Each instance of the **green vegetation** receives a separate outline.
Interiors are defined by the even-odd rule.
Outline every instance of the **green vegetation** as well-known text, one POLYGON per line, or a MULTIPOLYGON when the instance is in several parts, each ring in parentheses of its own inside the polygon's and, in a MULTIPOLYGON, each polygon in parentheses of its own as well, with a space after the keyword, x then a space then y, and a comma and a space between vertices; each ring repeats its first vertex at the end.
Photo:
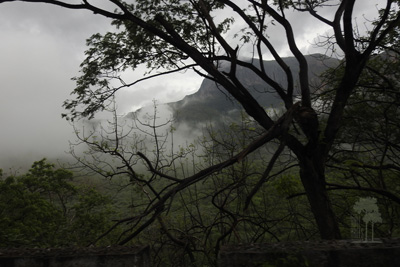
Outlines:
MULTIPOLYGON (((400 14, 399 1, 389 0, 377 11, 375 21, 365 20, 371 29, 363 34, 353 23, 356 0, 324 1, 248 1, 249 7, 244 8, 229 0, 167 1, 141 0, 131 4, 113 0, 116 10, 111 11, 94 6, 87 1, 78 4, 50 1, 56 5, 76 9, 86 9, 111 19, 118 31, 90 36, 81 76, 76 78, 75 99, 66 101, 63 106, 71 113, 63 115, 69 119, 92 118, 96 112, 107 108, 118 90, 133 86, 142 80, 170 73, 191 70, 217 84, 219 89, 241 106, 244 112, 241 118, 209 125, 198 142, 177 145, 175 120, 160 121, 156 106, 153 116, 122 118, 114 112, 114 119, 92 131, 75 129, 79 144, 86 146, 88 150, 81 155, 71 150, 78 166, 105 179, 103 185, 111 188, 102 192, 72 182, 73 174, 63 169, 56 169, 43 160, 35 163, 27 174, 17 177, 5 177, 2 181, 2 237, 6 246, 55 246, 93 244, 116 244, 144 243, 152 246, 155 264, 163 266, 215 266, 218 252, 222 245, 227 244, 323 239, 351 238, 353 231, 354 205, 360 197, 375 197, 383 223, 376 221, 376 237, 399 237, 400 169, 399 49, 398 45, 400 14), (332 52, 342 55, 340 64, 326 73, 324 82, 310 78, 311 67, 298 47, 295 33, 287 17, 291 12, 298 12, 311 17, 329 28, 325 41, 317 44, 332 52), (272 44, 267 31, 276 24, 281 26, 283 39, 292 54, 298 68, 290 68, 272 44), (282 109, 269 113, 243 80, 260 82, 253 89, 267 94, 271 89, 283 104, 282 109), (266 71, 262 62, 266 54, 272 55, 284 77, 284 82, 266 71), (148 77, 135 81, 123 81, 127 70, 134 70, 143 65, 149 69, 148 77), (239 79, 238 68, 243 68, 258 78, 239 79), (244 47, 253 51, 254 60, 243 60, 244 47), (229 14, 221 19, 216 13, 229 14), (67 231, 72 238, 64 238, 67 231), (235 35, 237 39, 224 39, 235 35), (325 18, 321 14, 333 14, 325 18)), ((204 120, 216 113, 203 111, 197 105, 192 108, 204 120)), ((295 264, 302 260, 288 257, 281 261, 295 264)))
POLYGON ((111 200, 108 196, 100 194, 97 190, 88 186, 80 186, 73 181, 73 173, 64 169, 55 169, 53 165, 43 159, 34 163, 28 173, 18 176, 1 176, 0 185, 0 241, 1 247, 48 247, 71 246, 85 246, 89 244, 110 227, 112 216, 116 214, 111 208, 111 200))
MULTIPOLYGON (((279 143, 272 144, 242 159, 238 163, 222 169, 209 176, 201 183, 194 183, 173 196, 173 201, 166 202, 154 222, 142 230, 140 222, 152 219, 145 211, 176 181, 161 177, 144 168, 146 159, 165 174, 184 179, 196 173, 198 169, 203 169, 222 163, 247 147, 249 143, 259 139, 263 132, 249 117, 243 114, 240 122, 234 122, 216 127, 208 126, 201 138, 192 144, 173 148, 171 140, 176 129, 169 125, 172 121, 157 123, 157 106, 154 114, 141 124, 133 118, 126 119, 115 116, 115 120, 92 132, 85 134, 77 132, 83 144, 89 147, 84 155, 75 155, 78 162, 85 170, 94 170, 97 176, 75 178, 72 172, 62 168, 57 169, 45 160, 35 162, 26 174, 18 176, 2 176, 0 186, 2 193, 0 201, 1 213, 1 242, 6 247, 22 246, 38 247, 59 246, 112 245, 128 239, 125 244, 151 244, 154 262, 162 266, 216 266, 217 254, 221 246, 227 244, 255 243, 319 239, 318 231, 298 173, 298 165, 288 149, 284 149, 280 154, 280 159, 274 162, 274 166, 267 175, 265 169, 280 147, 279 143), (140 173, 130 172, 129 166, 133 163, 143 165, 140 173), (134 152, 139 148, 148 153, 149 158, 141 156, 134 152), (129 237, 132 233, 136 234, 134 239, 129 237)), ((385 196, 366 191, 346 190, 338 185, 354 185, 344 177, 346 168, 355 175, 362 163, 360 158, 356 161, 333 159, 328 178, 331 190, 329 191, 344 238, 351 238, 355 227, 350 222, 357 214, 352 208, 360 197, 374 195, 382 215, 382 223, 375 223, 375 237, 391 237, 400 235, 398 222, 400 218, 399 205, 385 196)), ((279 258, 274 264, 306 264, 295 258, 279 258)), ((396 188, 396 179, 387 179, 387 188, 396 188)), ((367 183, 372 182, 363 176, 359 176, 367 183)), ((374 173, 368 172, 373 179, 374 173)))

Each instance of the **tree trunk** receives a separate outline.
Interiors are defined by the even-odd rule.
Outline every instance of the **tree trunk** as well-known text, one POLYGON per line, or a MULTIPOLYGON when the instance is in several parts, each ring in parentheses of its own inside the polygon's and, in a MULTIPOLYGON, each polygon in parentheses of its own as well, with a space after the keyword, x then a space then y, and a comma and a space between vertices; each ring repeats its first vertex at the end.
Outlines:
POLYGON ((300 176, 313 214, 316 221, 319 232, 322 239, 341 239, 341 235, 337 221, 333 211, 331 203, 326 191, 324 165, 323 158, 314 155, 312 156, 306 156, 300 160, 300 176))

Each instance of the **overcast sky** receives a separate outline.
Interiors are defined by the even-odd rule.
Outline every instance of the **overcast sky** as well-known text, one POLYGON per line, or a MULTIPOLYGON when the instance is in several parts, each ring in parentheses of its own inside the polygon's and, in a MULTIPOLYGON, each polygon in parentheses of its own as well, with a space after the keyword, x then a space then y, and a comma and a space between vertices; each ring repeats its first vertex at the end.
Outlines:
MULTIPOLYGON (((1 131, 0 146, 0 168, 19 167, 25 168, 31 164, 33 160, 38 160, 43 157, 54 158, 61 158, 68 147, 68 140, 73 139, 72 126, 60 117, 64 111, 61 106, 64 100, 70 98, 70 93, 74 87, 74 83, 71 78, 79 75, 79 65, 84 58, 85 41, 91 34, 99 32, 103 33, 112 29, 108 19, 95 15, 88 11, 72 11, 49 5, 24 3, 0 3, 0 127, 1 131)), ((154 98, 162 103, 176 101, 182 99, 185 95, 194 93, 200 87, 201 79, 192 74, 188 73, 184 75, 176 75, 168 79, 163 78, 139 85, 134 88, 120 92, 117 99, 118 111, 122 114, 150 104, 154 98)), ((301 40, 300 47, 304 53, 311 53, 317 51, 311 46, 318 33, 324 34, 324 27, 304 17, 291 17, 297 36, 301 40)), ((361 15, 375 11, 374 4, 377 0, 363 0, 363 5, 357 7, 357 12, 361 15)), ((284 52, 287 48, 280 45, 279 38, 274 42, 284 52)), ((276 30, 277 34, 282 32, 276 30)))

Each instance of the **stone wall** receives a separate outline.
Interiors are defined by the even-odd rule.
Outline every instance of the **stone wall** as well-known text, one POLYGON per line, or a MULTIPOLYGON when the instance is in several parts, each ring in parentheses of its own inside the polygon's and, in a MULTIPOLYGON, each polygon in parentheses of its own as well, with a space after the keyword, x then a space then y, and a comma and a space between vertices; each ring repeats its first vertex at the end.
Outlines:
POLYGON ((149 247, 109 247, 107 248, 88 248, 36 249, 6 249, 0 250, 0 267, 82 267, 80 266, 89 267, 150 267, 149 247))
POLYGON ((223 267, 227 266, 232 267, 253 267, 258 266, 266 267, 270 266, 287 267, 291 266, 296 267, 306 266, 313 267, 355 267, 359 266, 366 267, 395 267, 400 266, 400 240, 384 240, 381 242, 368 243, 362 242, 354 242, 349 240, 333 241, 297 242, 277 243, 257 245, 229 246, 222 247, 219 256, 219 266, 223 267))

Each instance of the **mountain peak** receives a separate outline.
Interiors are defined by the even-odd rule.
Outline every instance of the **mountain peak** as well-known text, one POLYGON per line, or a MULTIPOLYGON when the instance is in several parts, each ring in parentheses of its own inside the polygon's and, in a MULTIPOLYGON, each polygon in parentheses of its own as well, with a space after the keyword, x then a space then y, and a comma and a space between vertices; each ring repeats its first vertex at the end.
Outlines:
MULTIPOLYGON (((240 105, 219 86, 212 80, 205 78, 197 92, 187 96, 182 100, 168 104, 173 110, 175 119, 179 122, 207 122, 217 119, 223 120, 223 117, 227 116, 231 117, 233 112, 238 114, 241 109, 240 105)), ((263 107, 268 108, 272 107, 277 108, 283 105, 281 100, 270 86, 253 72, 247 68, 238 65, 237 72, 238 78, 263 107)), ((309 66, 309 72, 310 80, 316 80, 321 74, 325 70, 338 64, 338 60, 326 56, 321 54, 306 55, 309 66)), ((284 87, 287 85, 287 80, 284 72, 277 62, 273 60, 263 61, 264 67, 268 75, 284 87)), ((288 65, 294 75, 295 85, 298 84, 298 80, 299 66, 296 58, 292 57, 283 58, 284 62, 288 65)), ((230 66, 226 64, 220 69, 228 71, 230 66)), ((248 61, 257 64, 258 59, 249 59, 248 61)))

